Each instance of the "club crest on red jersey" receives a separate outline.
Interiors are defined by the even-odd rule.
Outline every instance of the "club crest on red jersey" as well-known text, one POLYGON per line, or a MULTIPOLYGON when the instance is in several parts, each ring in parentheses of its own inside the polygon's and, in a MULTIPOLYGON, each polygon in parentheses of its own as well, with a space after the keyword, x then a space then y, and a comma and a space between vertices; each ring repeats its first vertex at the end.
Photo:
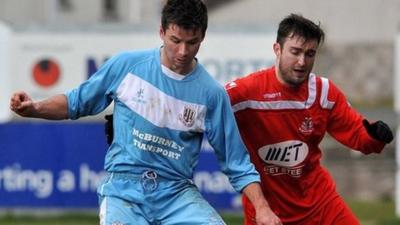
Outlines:
POLYGON ((195 119, 196 115, 196 111, 193 109, 187 106, 185 106, 183 111, 184 112, 179 115, 179 119, 185 126, 190 127, 194 124, 195 119))
POLYGON ((312 118, 310 117, 305 117, 303 122, 301 124, 299 128, 299 132, 300 131, 305 134, 311 134, 313 131, 314 130, 312 118))

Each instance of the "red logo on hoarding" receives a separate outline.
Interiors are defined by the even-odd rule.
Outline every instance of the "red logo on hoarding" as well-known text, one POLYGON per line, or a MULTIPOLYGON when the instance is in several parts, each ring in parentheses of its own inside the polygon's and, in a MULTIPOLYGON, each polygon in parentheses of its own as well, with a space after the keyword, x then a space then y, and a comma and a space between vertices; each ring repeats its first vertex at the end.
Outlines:
POLYGON ((47 87, 54 85, 59 79, 60 75, 60 69, 58 65, 53 60, 49 59, 43 59, 34 65, 33 70, 33 77, 36 83, 40 85, 40 86, 47 87))

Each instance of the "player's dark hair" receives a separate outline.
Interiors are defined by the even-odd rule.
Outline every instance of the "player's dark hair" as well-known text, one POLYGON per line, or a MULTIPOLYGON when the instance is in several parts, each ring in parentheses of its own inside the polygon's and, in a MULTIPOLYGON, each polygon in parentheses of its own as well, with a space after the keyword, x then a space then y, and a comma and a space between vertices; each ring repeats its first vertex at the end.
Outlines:
POLYGON ((204 3, 200 0, 168 0, 164 6, 162 10, 161 23, 163 29, 166 30, 170 24, 175 24, 185 29, 190 30, 195 30, 200 28, 204 38, 208 23, 208 19, 207 8, 204 3))
POLYGON ((307 41, 312 40, 317 40, 318 44, 323 43, 325 35, 323 31, 320 26, 320 23, 316 24, 310 20, 300 15, 296 14, 291 14, 286 17, 280 22, 277 34, 277 41, 282 47, 287 37, 299 36, 303 38, 307 41))

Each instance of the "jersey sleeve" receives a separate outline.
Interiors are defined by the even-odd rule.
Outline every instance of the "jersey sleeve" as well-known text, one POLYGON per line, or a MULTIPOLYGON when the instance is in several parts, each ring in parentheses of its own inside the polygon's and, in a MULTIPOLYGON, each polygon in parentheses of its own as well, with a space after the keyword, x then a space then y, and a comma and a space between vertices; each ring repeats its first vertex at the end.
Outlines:
POLYGON ((245 99, 246 99, 246 94, 247 90, 245 84, 245 82, 243 82, 243 78, 239 78, 226 84, 225 86, 225 90, 226 90, 229 96, 232 107, 238 103, 239 103, 245 99))
POLYGON ((333 107, 329 118, 327 130, 329 134, 341 143, 355 150, 363 152, 364 154, 377 153, 381 152, 385 144, 376 140, 370 137, 362 123, 362 121, 364 118, 361 114, 351 107, 343 93, 332 82, 328 82, 330 83, 329 99, 330 98, 334 99, 335 104, 333 107))
POLYGON ((118 69, 118 64, 121 57, 118 55, 113 57, 108 60, 101 66, 97 72, 93 74, 90 78, 75 88, 66 92, 65 94, 68 100, 68 114, 70 119, 77 119, 82 116, 93 115, 97 114, 104 110, 112 101, 112 97, 111 95, 113 86, 114 86, 116 76, 121 72, 118 69))
POLYGON ((260 182, 260 177, 254 166, 251 162, 245 146, 241 138, 230 106, 229 99, 224 90, 223 90, 215 97, 213 97, 213 103, 206 116, 206 135, 209 142, 216 154, 222 171, 227 175, 234 189, 239 192, 247 185, 254 182, 260 182))

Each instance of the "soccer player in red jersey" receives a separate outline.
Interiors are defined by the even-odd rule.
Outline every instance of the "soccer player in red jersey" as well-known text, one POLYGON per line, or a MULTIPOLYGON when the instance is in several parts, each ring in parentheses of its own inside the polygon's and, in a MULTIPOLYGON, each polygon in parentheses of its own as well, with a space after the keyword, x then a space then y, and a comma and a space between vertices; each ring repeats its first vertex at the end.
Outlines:
MULTIPOLYGON (((386 144, 392 141, 393 135, 388 125, 381 121, 370 122, 350 106, 341 90, 331 81, 326 78, 311 73, 318 49, 324 38, 324 33, 320 26, 306 18, 295 14, 291 14, 282 20, 278 29, 276 43, 272 46, 276 56, 275 66, 256 72, 227 84, 226 89, 230 97, 237 123, 252 160, 261 176, 263 192, 271 208, 280 219, 284 225, 359 225, 358 221, 339 195, 336 190, 334 181, 327 171, 320 165, 321 153, 319 146, 326 132, 336 140, 352 149, 359 151, 365 154, 380 153, 386 144)), ((255 211, 249 200, 243 195, 243 203, 246 225, 254 224, 255 211)))

